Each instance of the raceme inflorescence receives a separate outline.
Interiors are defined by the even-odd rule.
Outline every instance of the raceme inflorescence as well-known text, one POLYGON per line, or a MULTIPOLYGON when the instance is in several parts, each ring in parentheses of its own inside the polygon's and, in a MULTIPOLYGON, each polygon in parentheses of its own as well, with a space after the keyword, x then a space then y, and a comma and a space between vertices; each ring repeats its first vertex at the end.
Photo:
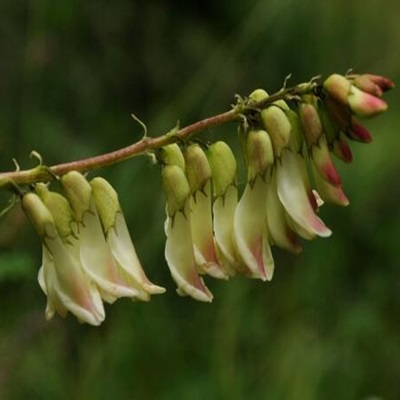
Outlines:
POLYGON ((299 238, 308 240, 331 235, 331 231, 318 216, 318 210, 324 202, 344 206, 349 204, 331 156, 348 163, 353 160, 348 140, 368 143, 372 136, 358 120, 375 116, 388 109, 382 94, 394 86, 389 79, 376 75, 350 73, 344 76, 335 73, 323 81, 319 78, 289 89, 285 88, 270 96, 262 89, 257 89, 245 99, 240 98, 232 110, 181 129, 176 129, 159 138, 144 138, 139 142, 113 154, 54 167, 39 167, 31 170, 0 174, 0 186, 17 189, 23 209, 42 239, 43 257, 38 279, 40 286, 47 297, 46 318, 50 319, 57 313, 64 317, 71 312, 79 321, 98 326, 105 318, 103 302, 112 303, 122 296, 137 301, 149 301, 151 295, 164 293, 165 289, 151 282, 143 270, 128 231, 116 191, 100 176, 88 181, 83 172, 142 154, 152 154, 160 166, 166 202, 166 218, 164 227, 166 236, 165 257, 179 294, 209 303, 213 296, 202 278, 206 275, 219 279, 228 279, 238 274, 263 280, 271 280, 274 272, 274 259, 270 247, 277 246, 294 253, 302 252, 299 238), (203 143, 189 139, 193 134, 210 127, 232 121, 238 121, 239 140, 247 172, 247 181, 243 190, 238 190, 236 157, 226 142, 203 143), (60 192, 50 190, 49 180, 58 178, 61 188, 60 192))

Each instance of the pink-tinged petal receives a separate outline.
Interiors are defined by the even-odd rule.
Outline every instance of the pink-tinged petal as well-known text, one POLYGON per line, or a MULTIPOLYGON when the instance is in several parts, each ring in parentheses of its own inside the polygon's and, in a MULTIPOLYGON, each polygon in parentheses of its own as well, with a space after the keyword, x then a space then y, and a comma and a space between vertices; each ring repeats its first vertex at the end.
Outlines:
POLYGON ((318 144, 311 148, 311 153, 312 161, 315 167, 321 175, 325 180, 333 185, 338 186, 341 184, 341 179, 339 174, 332 160, 325 137, 321 137, 318 144))
POLYGON ((265 208, 267 185, 264 180, 259 176, 254 180, 252 185, 247 184, 244 192, 236 208, 234 219, 234 236, 238 253, 242 260, 249 270, 251 277, 258 278, 264 280, 271 280, 273 275, 274 267, 274 262, 268 240, 266 216, 266 206, 265 208))
POLYGON ((351 119, 351 124, 346 132, 348 137, 359 142, 364 143, 369 143, 372 141, 372 137, 369 131, 353 117, 351 119))
POLYGON ((278 196, 286 211, 296 223, 302 227, 311 234, 315 234, 322 237, 327 237, 331 235, 331 231, 325 225, 321 219, 317 217, 309 201, 307 192, 302 179, 301 172, 301 165, 302 157, 300 154, 289 151, 284 151, 282 159, 282 164, 277 166, 277 178, 278 196))
POLYGON ((352 86, 350 93, 348 97, 348 101, 350 108, 357 116, 366 118, 375 116, 387 110, 387 103, 383 100, 368 93, 362 91, 356 87, 352 86))
POLYGON ((63 243, 58 237, 54 239, 45 239, 46 243, 43 247, 44 254, 43 261, 43 276, 48 296, 48 304, 46 312, 46 318, 52 318, 55 309, 61 316, 65 317, 67 310, 73 314, 81 321, 96 326, 101 324, 105 317, 104 309, 99 292, 96 286, 92 284, 84 272, 79 261, 73 254, 73 250, 70 246, 63 243))
POLYGON ((124 280, 138 292, 137 299, 144 301, 148 301, 151 294, 160 294, 165 292, 165 288, 153 284, 147 277, 143 270, 133 244, 124 218, 121 212, 118 212, 115 218, 115 226, 108 231, 106 239, 117 266, 124 280))
POLYGON ((234 241, 234 216, 238 201, 238 192, 236 186, 232 185, 229 186, 224 195, 216 198, 213 205, 213 220, 215 240, 216 246, 219 251, 218 258, 222 258, 224 268, 232 275, 236 271, 240 269, 240 262, 239 262, 234 241))
POLYGON ((124 281, 138 292, 137 299, 144 301, 150 301, 150 294, 163 293, 165 289, 152 284, 148 279, 143 270, 138 258, 127 227, 120 205, 117 192, 114 189, 105 179, 98 177, 91 181, 92 194, 103 229, 106 234, 106 241, 112 254, 119 273, 124 281))
POLYGON ((335 186, 326 181, 320 174, 318 170, 317 170, 313 164, 312 166, 316 188, 319 194, 324 201, 336 205, 345 206, 349 205, 349 201, 343 191, 341 186, 335 186))
MULTIPOLYGON (((381 91, 385 92, 391 89, 395 86, 394 82, 387 78, 382 76, 371 74, 365 74, 360 76, 365 77, 374 84, 378 86, 381 91)), ((363 90, 365 89, 359 88, 363 90)))
POLYGON ((211 181, 209 180, 205 185, 202 191, 197 190, 190 199, 190 212, 191 228, 195 259, 198 266, 199 272, 208 274, 216 278, 222 279, 226 279, 229 277, 220 265, 219 265, 215 249, 214 240, 212 216, 211 203, 211 181))
POLYGON ((288 225, 297 235, 303 239, 311 241, 317 238, 317 235, 304 228, 293 220, 287 212, 286 214, 286 218, 288 225))
POLYGON ((87 274, 99 288, 103 299, 107 302, 112 303, 118 298, 123 297, 127 297, 136 298, 139 294, 138 290, 131 287, 124 281, 119 273, 112 254, 106 242, 98 215, 92 199, 90 209, 83 216, 83 222, 79 227, 80 253, 80 258, 84 269, 87 274))
POLYGON ((203 281, 198 274, 193 248, 191 228, 189 213, 189 205, 187 201, 183 211, 175 213, 174 217, 169 217, 167 212, 167 218, 165 222, 166 243, 165 252, 166 260, 172 276, 178 287, 178 293, 181 295, 188 295, 197 300, 204 302, 211 302, 213 297, 211 293, 205 285, 203 281))
POLYGON ((267 192, 266 202, 267 212, 267 216, 268 234, 272 243, 282 248, 297 254, 301 252, 301 247, 294 232, 289 226, 286 219, 286 212, 278 197, 277 190, 276 174, 273 173, 267 192))

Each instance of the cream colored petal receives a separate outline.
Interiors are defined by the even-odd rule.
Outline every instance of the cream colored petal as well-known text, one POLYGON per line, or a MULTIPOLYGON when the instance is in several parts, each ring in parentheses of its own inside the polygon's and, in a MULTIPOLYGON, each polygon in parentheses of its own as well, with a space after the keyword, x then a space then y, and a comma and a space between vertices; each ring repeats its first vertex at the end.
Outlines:
POLYGON ((255 180, 252 187, 248 183, 236 209, 234 219, 234 236, 236 243, 238 253, 244 263, 248 268, 252 277, 264 280, 271 280, 273 275, 274 267, 274 262, 268 241, 266 217, 266 206, 265 208, 267 184, 258 176, 255 180))
POLYGON ((106 242, 102 229, 99 217, 92 201, 90 210, 85 213, 83 217, 83 224, 79 226, 80 254, 82 265, 86 273, 90 278, 99 288, 103 299, 112 304, 117 298, 124 297, 129 297, 136 298, 139 294, 138 290, 131 287, 124 281, 119 273, 114 261, 113 256, 106 242))
POLYGON ((45 250, 45 248, 43 248, 43 261, 42 265, 39 270, 38 275, 38 281, 39 285, 43 292, 47 295, 47 290, 44 277, 44 265, 48 262, 47 259, 44 254, 45 250))
POLYGON ((160 294, 165 292, 165 288, 156 285, 150 282, 142 268, 129 233, 123 214, 118 212, 115 219, 115 227, 110 229, 107 233, 107 242, 117 264, 120 269, 125 280, 138 291, 138 299, 145 301, 149 300, 151 294, 160 294))
MULTIPOLYGON (((42 266, 40 267, 38 275, 38 281, 41 288, 47 297, 47 301, 45 313, 46 320, 51 320, 54 316, 56 311, 55 307, 53 303, 54 300, 49 296, 48 291, 46 285, 46 280, 50 282, 54 281, 55 277, 54 266, 51 256, 46 246, 42 246, 43 256, 42 266), (53 273, 53 277, 49 277, 49 273, 53 273)), ((58 303, 58 307, 60 311, 60 315, 64 317, 66 316, 67 312, 66 308, 59 304, 58 303)))
POLYGON ((302 249, 298 242, 296 235, 287 223, 286 212, 278 197, 277 188, 277 182, 276 173, 274 172, 271 177, 268 188, 266 198, 266 207, 268 231, 269 236, 272 243, 282 248, 290 251, 294 253, 299 253, 302 249))
POLYGON ((232 185, 227 188, 224 196, 220 196, 215 199, 213 205, 213 222, 215 239, 216 245, 218 249, 217 254, 219 258, 223 259, 224 266, 228 271, 231 274, 240 269, 240 262, 239 262, 234 241, 234 218, 235 212, 238 202, 238 191, 236 186, 232 185), (221 254, 218 255, 218 250, 221 254))
POLYGON ((209 180, 202 191, 199 190, 195 192, 194 196, 190 196, 190 216, 192 237, 194 249, 195 259, 200 273, 205 273, 220 279, 227 279, 227 275, 218 262, 215 249, 211 205, 211 183, 209 180))
POLYGON ((165 253, 166 260, 172 276, 178 287, 178 293, 182 295, 188 295, 199 301, 207 302, 211 302, 213 297, 211 293, 205 285, 202 279, 198 276, 194 254, 189 214, 189 205, 187 201, 183 212, 176 212, 173 218, 169 217, 167 212, 167 218, 165 222, 166 242, 165 253))
POLYGON ((50 254, 43 266, 45 284, 48 292, 48 296, 49 302, 47 311, 51 314, 54 308, 61 316, 65 316, 67 310, 76 316, 79 320, 96 326, 101 324, 105 317, 104 309, 98 289, 89 280, 83 271, 78 259, 73 256, 68 245, 65 245, 59 238, 46 240, 46 245, 50 254))
POLYGON ((302 158, 300 154, 285 150, 282 155, 282 164, 277 166, 277 180, 278 196, 286 211, 295 222, 311 234, 315 234, 322 237, 327 237, 331 235, 331 231, 327 228, 321 219, 317 217, 310 202, 309 194, 307 193, 302 176, 301 165, 302 158))

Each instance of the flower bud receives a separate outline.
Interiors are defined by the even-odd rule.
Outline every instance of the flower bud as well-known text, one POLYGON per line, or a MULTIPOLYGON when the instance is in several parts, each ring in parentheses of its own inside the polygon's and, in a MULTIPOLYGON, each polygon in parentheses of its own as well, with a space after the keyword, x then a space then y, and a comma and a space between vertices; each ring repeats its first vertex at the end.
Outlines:
POLYGON ((349 206, 349 201, 342 189, 341 185, 336 186, 323 179, 318 170, 313 165, 314 179, 316 188, 323 201, 328 203, 337 205, 342 206, 349 206))
POLYGON ((337 74, 330 75, 324 82, 323 86, 326 91, 331 98, 343 105, 348 105, 348 96, 350 92, 351 84, 347 78, 341 75, 337 74))
POLYGON ((387 103, 381 99, 363 91, 352 85, 348 98, 348 102, 349 106, 353 113, 360 117, 369 118, 377 115, 387 110, 387 103))
POLYGON ((387 78, 382 76, 371 74, 365 74, 361 76, 363 76, 367 78, 375 84, 384 92, 385 92, 391 89, 395 86, 394 82, 387 78))
POLYGON ((355 140, 362 143, 369 143, 372 141, 372 137, 369 131, 353 117, 352 116, 350 125, 346 131, 347 136, 351 139, 355 140))
POLYGON ((343 134, 343 133, 340 132, 338 137, 337 140, 332 143, 332 151, 335 156, 341 160, 347 163, 351 163, 353 159, 353 157, 351 149, 348 143, 343 134))
POLYGON ((275 157, 279 158, 283 149, 287 147, 289 144, 292 127, 290 122, 285 112, 278 106, 274 104, 261 111, 261 119, 264 127, 270 136, 272 144, 275 157))
POLYGON ((382 76, 375 75, 369 74, 365 74, 361 75, 358 75, 354 78, 353 83, 357 88, 374 96, 381 97, 384 92, 393 88, 395 84, 390 80, 382 76))
POLYGON ((313 146, 311 149, 311 154, 312 162, 323 178, 328 182, 335 186, 339 186, 341 183, 341 179, 339 174, 332 160, 325 137, 322 135, 317 145, 313 146))
POLYGON ((268 98, 268 93, 263 89, 256 89, 249 95, 249 99, 251 102, 252 103, 257 103, 262 101, 268 98))

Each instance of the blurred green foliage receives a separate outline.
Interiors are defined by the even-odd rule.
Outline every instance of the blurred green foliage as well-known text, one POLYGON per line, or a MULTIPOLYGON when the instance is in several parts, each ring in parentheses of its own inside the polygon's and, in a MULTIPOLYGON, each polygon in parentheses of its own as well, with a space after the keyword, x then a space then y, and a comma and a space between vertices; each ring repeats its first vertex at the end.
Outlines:
MULTIPOLYGON (((99 329, 80 325, 72 318, 44 322, 45 298, 36 282, 41 256, 40 242, 17 208, 0 221, 0 399, 231 399, 305 400, 322 399, 400 399, 400 283, 399 262, 400 228, 400 138, 399 92, 388 93, 389 112, 366 125, 374 133, 374 141, 370 146, 354 145, 354 165, 339 166, 351 206, 345 209, 323 207, 322 216, 334 231, 333 238, 305 244, 303 255, 295 257, 275 250, 277 271, 271 284, 239 278, 227 282, 207 281, 216 298, 210 306, 177 297, 163 255, 164 200, 160 187, 159 170, 143 157, 100 171, 117 189, 142 262, 151 279, 169 289, 166 295, 156 297, 148 304, 135 304, 123 299, 107 309, 107 320, 99 329)), ((35 165, 28 153, 37 149, 49 165, 113 150, 140 139, 141 129, 129 116, 133 112, 148 124, 150 136, 170 130, 179 118, 182 125, 227 109, 235 93, 246 94, 259 86, 271 91, 278 90, 288 72, 296 83, 321 73, 344 72, 351 67, 357 71, 379 73, 398 81, 400 70, 400 2, 392 0, 315 1, 309 0, 190 1, 186 2, 155 0, 142 1, 4 0, 0 3, 0 169, 12 170, 14 156, 23 168, 35 165)), ((212 137, 225 138, 235 147, 237 129, 232 125, 211 130, 212 137)), ((3 192, 0 199, 5 206, 8 198, 3 192)))

